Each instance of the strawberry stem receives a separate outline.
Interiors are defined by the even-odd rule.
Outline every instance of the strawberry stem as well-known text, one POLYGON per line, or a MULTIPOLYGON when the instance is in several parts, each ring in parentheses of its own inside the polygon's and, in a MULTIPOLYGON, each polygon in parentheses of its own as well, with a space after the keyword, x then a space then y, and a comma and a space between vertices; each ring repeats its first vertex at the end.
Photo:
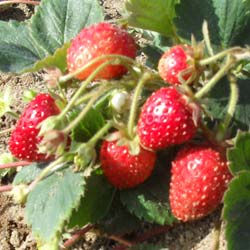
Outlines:
POLYGON ((20 119, 19 118, 19 115, 15 112, 11 111, 8 111, 5 113, 9 115, 16 120, 20 119))
POLYGON ((29 192, 32 191, 35 186, 51 172, 55 167, 59 167, 59 164, 62 164, 60 167, 64 166, 65 165, 61 163, 64 163, 65 161, 65 157, 61 157, 52 162, 45 168, 42 171, 36 178, 29 186, 29 192))
POLYGON ((31 164, 32 164, 32 162, 24 161, 21 161, 17 162, 13 162, 4 164, 0 164, 0 169, 14 168, 22 166, 27 166, 31 164))
POLYGON ((101 88, 95 93, 94 93, 92 97, 83 109, 75 119, 65 128, 64 128, 62 132, 65 134, 69 133, 72 129, 76 127, 82 120, 89 110, 90 110, 94 103, 105 90, 105 88, 107 92, 107 90, 106 86, 101 88))
POLYGON ((0 131, 0 136, 2 136, 8 133, 13 132, 11 131, 15 128, 10 128, 0 131))
POLYGON ((228 56, 227 60, 224 66, 220 68, 220 69, 209 81, 209 82, 196 93, 195 96, 196 99, 200 99, 204 96, 210 92, 210 91, 216 84, 220 79, 226 75, 231 68, 232 66, 235 62, 235 58, 231 56, 228 56))
POLYGON ((87 145, 95 145, 97 141, 103 137, 108 131, 112 126, 111 122, 107 122, 92 138, 87 142, 87 145))
MULTIPOLYGON (((83 71, 100 61, 104 61, 105 67, 110 64, 124 64, 124 66, 130 65, 135 63, 135 60, 134 60, 129 57, 124 56, 117 54, 108 54, 110 55, 105 55, 95 58, 88 63, 86 64, 82 67, 73 72, 66 75, 62 76, 59 78, 59 82, 66 82, 70 80, 78 75, 83 71), (109 59, 108 61, 106 60, 109 59), (108 64, 105 64, 106 63, 108 64)), ((96 77, 96 74, 94 74, 95 70, 91 75, 91 77, 93 73, 96 77)), ((98 72, 102 70, 104 68, 101 68, 98 72)))
POLYGON ((69 249, 72 246, 79 240, 88 232, 94 228, 94 225, 90 224, 85 225, 82 229, 78 230, 72 234, 71 238, 64 242, 63 247, 62 245, 61 250, 69 249))
POLYGON ((130 138, 131 139, 133 139, 134 135, 134 126, 137 112, 138 101, 141 94, 141 92, 146 81, 147 81, 151 78, 151 74, 148 72, 144 72, 144 73, 139 81, 134 93, 133 98, 131 105, 128 121, 128 123, 127 127, 128 135, 130 138))
POLYGON ((117 242, 122 245, 127 247, 131 247, 135 244, 125 239, 120 237, 121 236, 111 235, 106 235, 106 237, 117 242))
POLYGON ((236 77, 231 74, 228 78, 229 78, 230 88, 230 97, 227 112, 225 116, 223 121, 219 124, 218 130, 216 136, 217 141, 222 141, 224 138, 227 131, 227 129, 234 115, 237 103, 239 96, 239 92, 237 84, 237 80, 236 77))
POLYGON ((12 190, 13 188, 13 186, 11 185, 3 185, 5 186, 0 186, 0 193, 3 192, 7 192, 12 190))
POLYGON ((204 21, 203 23, 202 30, 204 39, 208 52, 211 57, 214 56, 213 48, 212 47, 210 38, 209 34, 208 25, 207 21, 204 21))
POLYGON ((93 80, 96 75, 108 65, 114 63, 115 60, 110 61, 106 62, 105 62, 98 66, 88 78, 83 82, 81 86, 74 95, 71 100, 60 114, 58 117, 59 120, 63 119, 66 115, 69 110, 74 106, 76 101, 78 100, 82 93, 84 91, 88 84, 90 84, 93 80))
POLYGON ((224 57, 236 52, 242 52, 243 49, 240 47, 232 47, 234 48, 230 48, 219 53, 210 57, 200 60, 198 63, 199 66, 205 66, 209 64, 213 63, 220 59, 224 58, 224 57))
POLYGON ((215 227, 213 234, 214 241, 212 246, 212 250, 219 250, 220 246, 220 237, 221 229, 222 221, 220 220, 216 222, 215 227))

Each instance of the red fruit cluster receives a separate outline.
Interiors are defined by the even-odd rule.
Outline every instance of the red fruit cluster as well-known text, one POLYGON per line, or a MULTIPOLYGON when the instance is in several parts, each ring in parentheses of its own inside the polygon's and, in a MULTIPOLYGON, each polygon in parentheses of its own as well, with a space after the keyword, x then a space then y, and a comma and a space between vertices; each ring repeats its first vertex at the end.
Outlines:
MULTIPOLYGON (((126 30, 112 24, 103 22, 83 29, 72 41, 67 53, 67 63, 69 72, 73 72, 87 65, 89 62, 98 57, 111 54, 116 54, 126 56, 131 58, 135 58, 136 54, 136 45, 132 37, 128 34, 126 30)), ((100 72, 98 74, 94 79, 109 79, 121 76, 128 71, 123 65, 108 65, 100 72)), ((84 80, 99 66, 106 60, 100 60, 77 75, 77 79, 84 80)))
POLYGON ((180 78, 184 81, 188 80, 193 74, 196 74, 196 71, 194 63, 194 51, 192 47, 188 45, 177 45, 172 47, 163 54, 160 59, 158 65, 158 69, 159 73, 163 80, 170 84, 179 85, 181 84, 180 78))
POLYGON ((54 99, 50 95, 46 94, 39 94, 32 100, 24 110, 20 118, 17 123, 15 128, 12 133, 9 142, 9 148, 12 154, 19 159, 23 160, 32 161, 45 161, 49 159, 46 154, 42 154, 38 152, 38 145, 41 141, 42 137, 38 136, 40 130, 38 127, 39 124, 48 117, 59 114, 60 111, 56 104, 54 99))
POLYGON ((175 159, 172 163, 172 173, 170 187, 170 203, 172 211, 175 217, 183 221, 198 219, 207 215, 217 208, 221 202, 228 183, 232 177, 228 169, 228 164, 225 158, 215 149, 210 146, 192 146, 188 145, 179 151, 175 159))

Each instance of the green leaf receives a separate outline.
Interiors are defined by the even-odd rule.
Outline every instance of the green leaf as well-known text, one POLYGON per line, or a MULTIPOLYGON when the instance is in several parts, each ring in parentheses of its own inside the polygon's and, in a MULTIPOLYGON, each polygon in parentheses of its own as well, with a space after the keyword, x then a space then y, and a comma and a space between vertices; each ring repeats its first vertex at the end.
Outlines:
MULTIPOLYGON (((72 134, 72 140, 80 142, 84 142, 88 140, 100 129, 104 126, 105 122, 105 120, 103 116, 100 112, 93 108, 91 108, 77 127, 73 129, 72 134)), ((70 119, 73 119, 77 117, 80 111, 81 110, 75 110, 70 114, 70 119)))
POLYGON ((54 56, 53 60, 48 59, 49 62, 55 62, 57 67, 61 57, 57 53, 54 55, 57 49, 63 47, 64 44, 68 42, 78 34, 81 29, 91 24, 103 21, 104 17, 101 9, 97 0, 43 0, 30 20, 20 23, 14 21, 6 22, 0 21, 0 71, 21 73, 26 70, 35 70, 39 68, 38 66, 46 66, 42 62, 33 68, 38 61, 43 60, 47 57, 55 55, 54 56))
POLYGON ((228 250, 235 250, 250 249, 250 240, 249 242, 250 232, 249 228, 250 222, 250 171, 246 171, 241 173, 230 182, 229 188, 225 195, 224 202, 223 217, 226 221, 226 238, 227 242, 228 250))
MULTIPOLYGON (((248 80, 238 80, 239 98, 236 108, 235 114, 233 118, 233 124, 236 130, 240 129, 246 131, 249 129, 250 119, 250 104, 249 100, 250 86, 248 80)), ((209 98, 205 101, 206 105, 213 116, 214 119, 221 119, 225 116, 229 99, 230 92, 228 80, 223 79, 214 87, 210 93, 209 98)))
POLYGON ((250 10, 250 0, 242 1, 234 0, 230 1, 224 0, 205 0, 201 1, 197 0, 182 0, 180 4, 176 8, 176 17, 174 21, 180 36, 189 41, 192 33, 197 40, 203 40, 202 29, 202 25, 205 19, 208 23, 208 27, 212 44, 227 47, 235 45, 244 45, 250 42, 249 30, 250 16, 249 12, 250 10))
POLYGON ((128 249, 131 250, 167 250, 169 249, 160 245, 151 244, 147 244, 145 243, 146 244, 141 244, 134 246, 128 249))
POLYGON ((173 22, 174 17, 176 16, 175 9, 175 5, 181 1, 179 0, 128 0, 125 4, 126 9, 128 13, 128 21, 129 25, 139 28, 155 31, 160 33, 166 36, 175 36, 175 28, 173 22))
POLYGON ((70 220, 69 225, 71 228, 75 226, 82 227, 88 223, 95 223, 102 219, 107 213, 111 205, 113 198, 115 190, 106 180, 104 176, 100 175, 91 175, 86 182, 85 189, 86 189, 85 193, 80 202, 80 206, 73 213, 70 220))
POLYGON ((44 68, 56 67, 60 69, 63 73, 64 72, 67 70, 67 64, 66 60, 67 50, 70 45, 70 43, 65 43, 63 46, 63 47, 56 49, 53 55, 50 55, 41 60, 37 61, 32 68, 31 68, 25 71, 37 71, 44 68))
POLYGON ((27 184, 33 181, 39 174, 42 170, 43 168, 47 167, 48 163, 34 163, 28 166, 23 167, 15 176, 14 180, 13 181, 13 185, 26 184, 27 184))
MULTIPOLYGON (((236 44, 236 41, 240 39, 242 35, 244 36, 243 30, 250 24, 250 1, 248 0, 243 1, 233 0, 227 1, 229 0, 212 0, 214 8, 215 8, 215 12, 218 18, 219 33, 221 38, 221 42, 224 47, 228 47, 228 46, 236 44)), ((246 35, 249 37, 249 34, 246 35)))
POLYGON ((116 195, 110 209, 108 214, 99 222, 98 227, 99 228, 106 233, 110 234, 121 235, 127 234, 137 230, 141 228, 142 222, 136 216, 132 214, 122 205, 118 195, 116 195))
POLYGON ((250 149, 250 133, 246 132, 239 132, 234 140, 234 146, 233 148, 229 148, 227 153, 227 157, 230 163, 230 168, 231 172, 235 175, 244 170, 250 170, 250 153, 249 155, 250 149))
POLYGON ((83 187, 84 183, 84 179, 80 173, 75 173, 70 169, 68 168, 61 171, 58 171, 49 176, 45 179, 38 183, 28 196, 25 210, 27 221, 31 226, 38 245, 38 249, 47 250, 57 250, 60 236, 66 222, 70 217, 74 209, 78 206, 84 191, 83 187))
POLYGON ((182 0, 180 4, 176 8, 176 14, 177 16, 174 21, 177 27, 178 34, 189 42, 191 38, 191 34, 193 34, 197 40, 203 40, 202 26, 205 19, 208 23, 208 27, 210 35, 211 40, 213 44, 220 44, 220 40, 218 22, 218 18, 215 13, 213 5, 211 0, 182 0))
POLYGON ((120 197, 122 202, 127 208, 130 212, 135 214, 138 218, 143 219, 151 223, 166 224, 172 224, 175 220, 173 216, 170 211, 168 196, 169 180, 169 169, 166 168, 166 166, 157 166, 154 172, 150 178, 144 183, 136 188, 129 190, 121 191, 120 197))

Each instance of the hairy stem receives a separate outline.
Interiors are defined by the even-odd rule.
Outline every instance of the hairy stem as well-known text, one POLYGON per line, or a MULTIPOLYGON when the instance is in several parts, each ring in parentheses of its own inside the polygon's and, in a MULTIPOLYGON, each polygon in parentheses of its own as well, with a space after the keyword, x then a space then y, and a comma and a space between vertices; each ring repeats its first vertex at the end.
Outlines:
POLYGON ((226 75, 231 68, 235 61, 234 57, 229 56, 224 66, 222 66, 220 70, 209 80, 209 82, 196 93, 195 96, 196 99, 200 99, 204 96, 209 93, 211 89, 215 86, 218 81, 226 75))
POLYGON ((213 244, 211 249, 214 250, 219 250, 220 244, 220 237, 221 229, 222 221, 220 220, 216 223, 215 228, 213 234, 213 244))
POLYGON ((149 72, 145 72, 139 81, 134 93, 133 98, 131 105, 128 121, 128 134, 131 139, 134 137, 134 125, 136 117, 138 102, 139 98, 141 94, 142 88, 143 90, 143 84, 144 86, 145 82, 151 78, 151 76, 149 72))
POLYGON ((51 163, 45 168, 42 171, 36 178, 29 186, 29 191, 33 190, 34 187, 43 179, 58 165, 64 162, 65 162, 65 161, 64 157, 61 157, 57 159, 51 163))
POLYGON ((62 132, 66 134, 68 133, 79 124, 87 113, 91 108, 95 102, 99 97, 107 88, 103 87, 104 88, 101 88, 97 91, 93 95, 92 97, 83 109, 75 119, 65 128, 64 128, 62 132))
POLYGON ((13 186, 11 185, 3 185, 5 186, 0 186, 0 193, 3 192, 8 192, 12 190, 13 188, 13 186))
POLYGON ((71 100, 60 114, 58 118, 59 120, 63 118, 67 113, 75 104, 76 102, 84 91, 88 84, 90 84, 94 79, 96 75, 108 65, 109 65, 115 62, 113 61, 107 61, 109 62, 105 62, 97 67, 91 75, 83 82, 81 86, 78 90, 74 95, 71 100))
POLYGON ((205 66, 225 57, 233 53, 237 52, 241 52, 242 50, 242 48, 240 47, 235 47, 228 49, 218 53, 219 54, 216 54, 212 56, 199 61, 198 64, 198 65, 202 66, 205 66))
POLYGON ((209 34, 208 25, 207 21, 204 21, 203 23, 202 30, 204 39, 208 52, 211 57, 214 56, 213 48, 212 47, 210 38, 209 34))
POLYGON ((13 128, 10 128, 0 131, 0 136, 2 136, 8 133, 12 132, 13 128))
POLYGON ((18 162, 13 162, 4 164, 0 164, 0 169, 15 168, 21 166, 26 166, 32 164, 32 162, 24 161, 20 161, 18 162))
POLYGON ((112 126, 113 125, 109 122, 107 123, 92 137, 87 143, 88 145, 92 145, 96 144, 97 141, 104 136, 107 132, 112 126))
POLYGON ((79 230, 73 233, 73 236, 72 234, 71 238, 64 242, 63 247, 62 245, 61 250, 69 249, 72 246, 83 237, 86 233, 94 228, 94 225, 90 224, 87 224, 86 226, 79 230))
MULTIPOLYGON (((70 80, 81 73, 83 71, 95 64, 101 61, 104 61, 104 65, 106 63, 108 63, 106 66, 115 62, 116 62, 116 65, 118 61, 120 65, 121 64, 126 65, 124 66, 130 65, 135 63, 135 61, 129 57, 124 56, 117 54, 111 54, 107 55, 104 55, 96 58, 91 61, 75 71, 59 78, 59 82, 66 82, 70 80), (109 61, 106 60, 108 59, 109 61)), ((99 74, 99 71, 98 72, 99 74)))
POLYGON ((217 141, 222 141, 224 138, 227 131, 228 126, 229 126, 232 119, 234 115, 237 103, 239 96, 239 92, 237 84, 237 80, 235 76, 231 75, 227 78, 229 78, 230 88, 230 97, 226 114, 223 121, 220 123, 218 129, 219 127, 216 137, 217 141))
POLYGON ((115 241, 124 246, 129 247, 133 246, 134 244, 131 242, 119 236, 113 235, 108 235, 107 238, 108 238, 115 241))

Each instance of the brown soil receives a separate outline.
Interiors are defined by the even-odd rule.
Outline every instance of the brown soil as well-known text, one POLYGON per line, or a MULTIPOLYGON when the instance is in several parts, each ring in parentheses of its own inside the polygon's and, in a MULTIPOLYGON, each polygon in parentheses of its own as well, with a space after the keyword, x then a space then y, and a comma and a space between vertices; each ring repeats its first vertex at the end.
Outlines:
MULTIPOLYGON (((162 243, 166 249, 173 250, 212 250, 214 246, 214 228, 219 218, 220 210, 210 216, 200 221, 178 225, 169 230, 169 232, 157 238, 156 241, 162 243)), ((20 205, 16 205, 8 195, 0 193, 0 250, 35 250, 36 248, 33 238, 27 225, 24 218, 23 209, 20 205)), ((0 73, 0 92, 7 86, 12 87, 13 106, 21 112, 23 107, 22 96, 24 91, 31 88, 40 91, 44 88, 42 73, 28 73, 18 76, 11 74, 4 74, 0 73)), ((77 250, 106 250, 110 249, 110 240, 96 237, 94 233, 90 233, 72 249, 77 250)), ((0 13, 0 20, 6 21, 12 18, 20 21, 30 17, 33 9, 25 5, 20 4, 13 6, 7 10, 0 13)), ((125 0, 104 0, 100 1, 105 9, 106 19, 111 19, 119 17, 125 0)), ((14 122, 10 117, 2 117, 0 121, 1 130, 7 129, 13 126, 14 122)), ((6 152, 8 136, 0 137, 0 153, 6 152)), ((220 242, 220 249, 226 249, 222 234, 220 242)))

